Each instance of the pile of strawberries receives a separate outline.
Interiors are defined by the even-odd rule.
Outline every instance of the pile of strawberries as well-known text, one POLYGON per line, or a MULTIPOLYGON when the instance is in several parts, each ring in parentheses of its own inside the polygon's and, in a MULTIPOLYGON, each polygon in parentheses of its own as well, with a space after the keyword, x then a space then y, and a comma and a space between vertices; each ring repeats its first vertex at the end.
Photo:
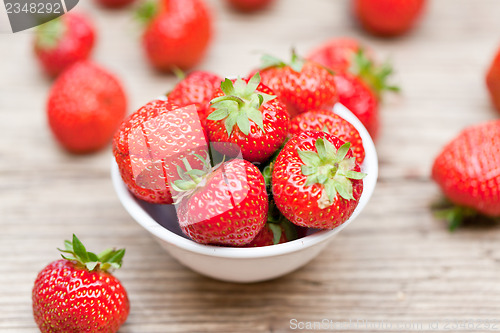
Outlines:
POLYGON ((123 181, 137 198, 155 204, 175 204, 180 228, 190 238, 198 243, 228 246, 267 246, 292 240, 306 234, 307 228, 333 229, 345 222, 352 214, 363 191, 361 165, 365 154, 361 137, 355 127, 332 111, 334 104, 342 100, 371 127, 375 134, 378 128, 376 104, 380 93, 384 88, 395 89, 384 82, 390 73, 386 66, 379 67, 366 57, 363 48, 354 40, 331 40, 305 59, 292 52, 291 62, 287 63, 268 55, 262 56, 262 66, 245 77, 223 79, 216 74, 204 71, 194 71, 179 82, 166 97, 150 102, 129 116, 114 135, 113 151, 123 181), (309 58, 320 58, 323 64, 309 58))

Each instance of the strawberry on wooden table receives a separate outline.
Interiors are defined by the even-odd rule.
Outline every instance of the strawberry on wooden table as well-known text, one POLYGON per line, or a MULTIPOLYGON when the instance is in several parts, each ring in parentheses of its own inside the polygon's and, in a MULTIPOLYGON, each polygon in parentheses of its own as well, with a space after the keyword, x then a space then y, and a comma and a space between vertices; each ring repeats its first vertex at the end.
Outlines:
POLYGON ((60 17, 46 23, 38 27, 35 34, 34 45, 34 50, 37 58, 44 71, 51 76, 56 76, 72 65, 79 61, 88 59, 93 49, 95 43, 96 35, 95 29, 88 17, 81 13, 70 12, 60 17))
POLYGON ((208 115, 207 113, 210 105, 210 102, 216 90, 221 86, 222 78, 215 74, 207 71, 194 71, 189 74, 179 82, 177 84, 172 91, 167 94, 169 101, 174 104, 181 107, 194 104, 197 107, 198 115, 203 127, 206 128, 206 119, 208 115))
POLYGON ((421 15, 425 6, 426 0, 353 0, 353 11, 355 16, 359 21, 365 30, 376 35, 387 36, 395 36, 403 34, 407 32, 414 27, 421 15))
POLYGON ((147 1, 140 9, 138 15, 141 20, 145 22, 146 27, 142 37, 142 43, 148 59, 152 66, 161 71, 172 71, 176 69, 189 69, 198 64, 204 57, 212 37, 212 18, 204 0, 163 0, 159 1, 147 1))
POLYGON ((266 55, 262 57, 262 68, 260 72, 262 83, 270 87, 286 105, 289 114, 292 118, 298 114, 314 109, 325 108, 332 108, 334 104, 338 101, 338 96, 334 80, 334 75, 324 67, 314 62, 301 58, 293 51, 290 65, 272 56, 266 55))
POLYGON ((111 249, 106 250, 97 255, 86 250, 84 246, 74 234, 72 241, 65 241, 65 249, 61 250, 63 258, 49 264, 38 274, 32 291, 33 311, 35 321, 42 333, 57 332, 117 332, 119 328, 127 319, 130 307, 127 293, 120 281, 109 272, 112 269, 120 268, 125 251, 124 249, 115 250, 111 249))
POLYGON ((55 137, 61 145, 69 151, 75 153, 86 153, 95 151, 102 148, 108 144, 126 113, 127 99, 122 86, 116 77, 103 68, 89 61, 83 61, 75 64, 58 77, 50 91, 47 104, 47 115, 50 128, 55 137))
POLYGON ((343 223, 351 216, 359 201, 363 188, 362 178, 367 175, 360 172, 360 168, 350 150, 351 145, 328 133, 316 131, 307 131, 294 136, 285 146, 280 153, 274 165, 272 176, 272 190, 274 199, 278 208, 287 219, 300 226, 324 229, 334 229, 343 223))
POLYGON ((113 141, 113 153, 123 180, 128 189, 138 198, 151 203, 162 204, 169 204, 173 203, 172 195, 170 189, 170 184, 178 176, 175 170, 177 165, 182 165, 182 158, 191 156, 195 153, 202 154, 206 152, 207 145, 202 126, 196 117, 197 111, 194 106, 179 108, 168 101, 156 100, 145 105, 125 119, 116 132, 113 141))
POLYGON ((361 164, 365 158, 365 153, 362 140, 359 133, 353 125, 341 117, 336 114, 331 110, 314 110, 303 113, 295 117, 291 122, 289 133, 291 136, 299 134, 306 131, 323 131, 331 134, 346 142, 350 142, 353 154, 356 158, 357 163, 361 164))
POLYGON ((226 79, 215 93, 211 102, 210 114, 207 118, 207 126, 210 142, 227 142, 225 153, 234 149, 234 145, 238 146, 244 159, 254 162, 264 162, 277 150, 284 141, 289 127, 289 117, 284 104, 277 99, 272 90, 260 82, 260 77, 257 72, 250 80, 239 79, 235 80, 226 79))
POLYGON ((486 83, 488 90, 490 96, 494 106, 499 113, 500 111, 500 48, 496 54, 487 72, 486 77, 486 83))
POLYGON ((179 171, 180 178, 170 185, 175 191, 177 214, 181 230, 194 241, 204 244, 239 246, 246 245, 252 241, 261 230, 266 222, 268 206, 268 201, 264 179, 257 167, 247 161, 239 159, 233 159, 211 168, 208 162, 203 163, 206 167, 202 170, 190 167, 190 163, 186 163, 185 172, 179 171))
POLYGON ((435 159, 432 168, 432 178, 440 187, 444 194, 455 206, 440 212, 450 221, 450 229, 456 228, 464 219, 476 216, 480 214, 491 217, 500 217, 500 121, 496 120, 466 128, 456 137, 446 145, 435 159))

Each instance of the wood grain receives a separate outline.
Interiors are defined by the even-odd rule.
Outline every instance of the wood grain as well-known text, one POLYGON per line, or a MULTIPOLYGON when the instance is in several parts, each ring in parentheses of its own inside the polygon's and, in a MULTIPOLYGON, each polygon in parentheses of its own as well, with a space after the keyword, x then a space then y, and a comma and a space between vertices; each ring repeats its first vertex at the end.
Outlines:
MULTIPOLYGON (((198 275, 178 264, 124 211, 112 189, 109 173, 111 153, 109 148, 92 156, 69 156, 56 145, 48 129, 45 117, 45 101, 51 82, 41 74, 31 54, 32 32, 0 35, 0 247, 0 332, 37 332, 31 310, 31 289, 36 273, 59 256, 55 248, 75 232, 91 248, 98 250, 110 245, 127 247, 125 266, 116 273, 128 290, 132 306, 130 317, 120 332, 292 332, 290 321, 354 320, 431 323, 436 320, 500 319, 500 226, 469 227, 450 235, 444 223, 433 218, 427 207, 440 193, 429 179, 429 171, 434 157, 445 143, 466 126, 497 117, 488 99, 483 80, 485 71, 500 41, 500 2, 496 0, 431 0, 422 24, 408 36, 389 40, 374 38, 362 33, 350 17, 348 1, 323 1, 280 0, 267 11, 252 16, 231 12, 222 1, 210 0, 216 18, 213 44, 200 68, 212 70, 223 75, 244 75, 258 64, 259 52, 266 51, 285 58, 292 45, 304 53, 320 42, 335 36, 355 36, 371 46, 382 59, 391 58, 397 71, 396 80, 402 87, 402 95, 386 97, 382 110, 382 134, 377 144, 380 160, 380 180, 373 198, 359 219, 336 237, 322 254, 304 268, 277 280, 255 284, 242 285, 219 282, 198 275)), ((154 73, 145 62, 139 46, 139 28, 133 21, 129 10, 115 12, 102 10, 90 2, 81 1, 80 8, 92 15, 99 29, 99 42, 94 58, 122 77, 130 98, 130 111, 171 88, 175 82, 175 77, 154 73)), ((357 328, 344 331, 381 332, 372 328, 357 328)), ((413 331, 402 327, 397 332, 413 331)))

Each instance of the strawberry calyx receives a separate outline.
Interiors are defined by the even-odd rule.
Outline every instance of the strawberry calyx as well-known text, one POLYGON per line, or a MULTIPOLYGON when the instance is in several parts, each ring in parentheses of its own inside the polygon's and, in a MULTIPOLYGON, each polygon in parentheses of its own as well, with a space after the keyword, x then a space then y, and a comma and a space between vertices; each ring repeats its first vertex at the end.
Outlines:
POLYGON ((206 184, 206 180, 209 175, 223 163, 223 161, 212 168, 209 157, 205 158, 198 154, 193 155, 202 162, 202 169, 193 169, 187 159, 183 158, 182 160, 185 170, 177 164, 177 172, 180 178, 170 183, 171 188, 177 192, 174 196, 174 204, 178 204, 182 199, 191 195, 197 188, 202 187, 206 184))
POLYGON ((448 224, 448 229, 452 232, 456 230, 461 226, 468 222, 478 223, 480 221, 492 223, 491 222, 497 223, 500 222, 500 217, 496 217, 486 216, 473 209, 474 208, 454 204, 454 203, 445 198, 432 204, 431 208, 435 217, 439 219, 447 220, 448 224))
POLYGON ((331 206, 338 195, 347 200, 353 200, 353 189, 351 179, 359 180, 365 177, 366 173, 359 172, 352 170, 356 167, 355 157, 346 158, 347 153, 349 152, 350 142, 345 143, 337 150, 333 144, 327 140, 320 138, 316 140, 315 145, 317 152, 301 150, 297 150, 298 154, 304 165, 301 166, 302 175, 307 176, 304 186, 309 186, 315 184, 322 184, 324 187, 318 205, 321 209, 331 206))
POLYGON ((57 18, 39 26, 36 30, 36 43, 39 48, 43 49, 48 50, 56 48, 58 44, 61 39, 65 34, 67 30, 67 27, 62 18, 57 18))
POLYGON ((259 85, 261 80, 260 74, 258 72, 247 82, 239 77, 234 83, 231 80, 226 78, 221 84, 221 89, 225 95, 213 99, 210 103, 214 111, 206 119, 216 121, 223 120, 228 136, 231 137, 235 124, 244 135, 249 135, 250 131, 250 120, 253 122, 265 133, 262 114, 259 108, 264 104, 276 98, 276 96, 256 91, 259 85))
POLYGON ((65 240, 64 244, 65 248, 63 249, 57 249, 62 252, 61 257, 67 260, 74 261, 80 266, 84 267, 89 271, 97 270, 106 271, 113 269, 118 269, 121 267, 123 258, 125 253, 125 249, 107 249, 98 254, 92 252, 88 252, 82 242, 81 242, 74 233, 73 236, 72 241, 65 240))
POLYGON ((147 0, 149 1, 144 1, 138 8, 135 13, 135 18, 140 22, 145 25, 146 25, 157 15, 159 8, 157 1, 153 0, 147 0))
POLYGON ((294 49, 292 49, 291 59, 289 63, 287 63, 280 59, 274 56, 267 54, 262 55, 261 60, 261 69, 274 68, 278 68, 289 67, 296 72, 299 73, 301 72, 303 67, 306 62, 306 60, 298 55, 294 49))
POLYGON ((293 224, 280 213, 275 204, 274 200, 270 199, 269 204, 268 213, 267 224, 269 228, 273 234, 273 244, 279 244, 284 230, 287 241, 297 240, 298 236, 297 231, 295 225, 293 224))
POLYGON ((350 72, 359 77, 371 87, 376 96, 380 99, 383 91, 389 91, 398 92, 401 90, 398 86, 388 83, 388 80, 393 73, 393 69, 391 64, 387 62, 378 66, 367 56, 364 50, 361 47, 357 52, 353 54, 353 60, 349 69, 350 72))

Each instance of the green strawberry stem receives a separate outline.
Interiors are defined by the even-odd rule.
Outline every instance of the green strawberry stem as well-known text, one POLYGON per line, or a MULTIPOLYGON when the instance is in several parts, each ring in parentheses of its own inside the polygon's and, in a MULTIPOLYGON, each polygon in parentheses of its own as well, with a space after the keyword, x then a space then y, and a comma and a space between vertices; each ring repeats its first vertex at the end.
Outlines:
POLYGON ((284 230, 287 241, 296 240, 298 237, 296 226, 284 217, 278 209, 275 204, 273 199, 270 199, 269 202, 268 215, 267 224, 273 233, 273 243, 278 244, 280 240, 282 235, 282 231, 284 230))
POLYGON ((397 86, 389 84, 388 81, 393 72, 392 66, 387 62, 380 66, 378 66, 371 60, 367 57, 365 52, 363 49, 359 49, 353 56, 353 60, 349 69, 354 74, 362 78, 372 89, 376 96, 380 99, 382 92, 388 90, 388 91, 399 92, 400 88, 397 86))
POLYGON ((347 153, 349 152, 350 142, 345 143, 337 150, 333 144, 327 140, 320 138, 316 140, 315 145, 317 152, 298 150, 298 154, 304 165, 301 166, 302 173, 307 179, 304 186, 309 186, 315 184, 322 184, 324 187, 322 195, 318 203, 319 208, 325 208, 332 205, 337 194, 347 200, 354 200, 353 191, 351 179, 362 179, 367 175, 364 173, 353 171, 356 165, 355 157, 346 158, 347 153))
POLYGON ((110 268, 117 269, 121 267, 123 258, 125 253, 125 249, 113 250, 115 249, 107 249, 97 255, 92 252, 88 252, 82 242, 81 242, 74 233, 71 241, 66 240, 64 243, 65 247, 64 249, 57 249, 62 252, 63 252, 62 257, 67 260, 75 261, 80 265, 91 271, 98 269, 104 271, 108 271, 110 268))
POLYGON ((144 1, 138 8, 135 14, 135 18, 140 22, 145 25, 147 25, 156 15, 158 11, 158 5, 157 1, 153 0, 147 0, 149 1, 144 1))
POLYGON ((194 154, 195 157, 203 163, 202 169, 193 169, 187 159, 183 157, 184 170, 177 164, 177 172, 180 178, 170 183, 171 188, 177 192, 174 196, 174 204, 178 204, 183 198, 191 195, 198 187, 203 186, 205 179, 224 162, 224 157, 222 162, 212 167, 210 159, 208 156, 205 158, 198 154, 194 154))
POLYGON ((235 124, 244 135, 249 135, 250 131, 250 120, 253 122, 265 133, 262 115, 260 108, 263 104, 268 102, 276 98, 275 96, 256 91, 261 81, 258 71, 247 83, 243 79, 239 78, 233 83, 231 80, 226 78, 221 84, 221 89, 225 95, 215 98, 210 102, 214 111, 206 119, 216 121, 224 121, 225 128, 229 138, 231 137, 235 124))
POLYGON ((484 221, 493 222, 497 223, 500 222, 500 217, 496 217, 486 216, 478 212, 472 208, 453 204, 453 203, 448 200, 444 198, 443 199, 433 204, 431 207, 435 217, 441 219, 448 221, 448 229, 452 232, 456 230, 461 226, 467 221, 476 222, 480 220, 484 221))
POLYGON ((300 73, 305 63, 305 59, 301 57, 296 53, 295 49, 292 49, 291 55, 291 59, 289 63, 287 63, 280 59, 274 56, 266 54, 262 55, 261 60, 261 69, 264 69, 276 67, 281 68, 285 67, 289 67, 296 72, 300 73))
POLYGON ((47 50, 56 48, 60 40, 66 32, 67 28, 62 18, 57 18, 39 26, 36 30, 36 42, 39 47, 47 50))

